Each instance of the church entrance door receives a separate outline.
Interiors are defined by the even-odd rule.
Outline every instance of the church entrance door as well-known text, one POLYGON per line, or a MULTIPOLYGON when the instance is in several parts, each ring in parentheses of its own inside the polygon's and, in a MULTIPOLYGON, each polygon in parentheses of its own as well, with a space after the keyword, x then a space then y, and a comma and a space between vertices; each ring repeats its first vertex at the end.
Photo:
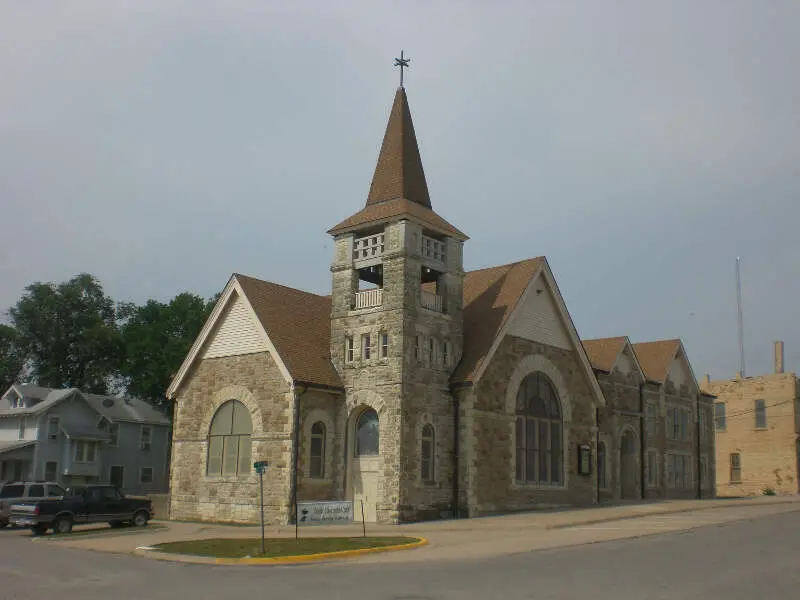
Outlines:
POLYGON ((382 461, 379 453, 380 443, 378 414, 372 409, 366 408, 356 413, 356 418, 354 426, 354 457, 351 464, 349 485, 350 493, 354 503, 354 519, 360 522, 363 501, 364 522, 377 522, 378 487, 380 465, 382 461))

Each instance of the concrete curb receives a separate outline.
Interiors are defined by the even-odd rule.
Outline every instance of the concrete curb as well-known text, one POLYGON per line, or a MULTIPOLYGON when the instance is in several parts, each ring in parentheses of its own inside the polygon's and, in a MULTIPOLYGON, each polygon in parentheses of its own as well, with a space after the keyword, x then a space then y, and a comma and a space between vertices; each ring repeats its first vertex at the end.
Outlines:
POLYGON ((762 506, 791 504, 797 503, 800 511, 800 502, 796 499, 788 499, 784 500, 775 500, 767 502, 756 500, 739 500, 728 503, 718 503, 708 506, 678 507, 672 509, 637 512, 638 513, 606 517, 601 517, 566 523, 546 525, 545 530, 559 530, 618 521, 629 520, 640 518, 710 510, 733 507, 750 506, 762 506))
POLYGON ((169 553, 160 551, 154 548, 144 547, 135 548, 134 554, 158 560, 198 564, 227 565, 284 565, 305 563, 323 560, 340 559, 375 553, 415 549, 426 545, 430 542, 425 538, 413 536, 417 541, 405 544, 322 553, 265 558, 219 558, 169 553))

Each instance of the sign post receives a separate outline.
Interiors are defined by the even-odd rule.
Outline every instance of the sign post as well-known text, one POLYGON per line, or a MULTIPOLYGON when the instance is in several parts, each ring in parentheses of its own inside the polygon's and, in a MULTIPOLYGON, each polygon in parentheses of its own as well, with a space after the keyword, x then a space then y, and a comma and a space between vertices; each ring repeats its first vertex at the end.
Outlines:
POLYGON ((261 530, 260 551, 261 555, 265 554, 265 535, 264 512, 263 480, 263 475, 269 464, 265 461, 256 461, 254 464, 254 468, 259 475, 260 489, 260 520, 261 530))

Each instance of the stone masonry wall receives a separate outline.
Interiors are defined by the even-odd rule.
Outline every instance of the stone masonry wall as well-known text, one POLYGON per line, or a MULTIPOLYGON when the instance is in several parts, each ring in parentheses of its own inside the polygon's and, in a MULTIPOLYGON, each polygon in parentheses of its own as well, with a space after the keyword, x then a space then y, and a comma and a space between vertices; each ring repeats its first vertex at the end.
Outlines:
POLYGON ((346 435, 346 410, 343 395, 309 391, 299 396, 300 414, 300 449, 298 459, 298 485, 297 498, 299 502, 317 500, 343 500, 345 493, 345 466, 343 458, 346 435), (311 477, 310 466, 310 451, 311 429, 315 422, 321 422, 325 425, 324 466, 322 477, 311 477))
POLYGON ((714 402, 724 403, 726 410, 726 428, 716 431, 717 493, 722 496, 761 495, 767 487, 780 494, 798 494, 798 461, 800 457, 797 436, 800 431, 797 426, 797 412, 800 407, 797 380, 793 372, 731 380, 711 381, 708 391, 718 397, 714 402), (766 408, 766 429, 756 428, 754 407, 756 400, 764 400, 766 408), (730 456, 736 452, 741 458, 741 483, 731 482, 730 456))
POLYGON ((265 518, 271 523, 286 523, 289 517, 293 408, 292 392, 268 352, 246 355, 202 360, 192 371, 178 394, 175 416, 170 490, 171 496, 171 518, 176 519, 243 522, 256 522, 259 517, 259 477, 253 472, 235 477, 211 477, 206 475, 208 429, 216 409, 227 400, 237 399, 246 405, 253 421, 252 460, 268 460, 269 467, 264 477, 265 518))
POLYGON ((588 505, 596 502, 595 464, 590 475, 578 475, 578 444, 589 444, 592 449, 592 456, 596 458, 596 444, 595 405, 591 388, 575 352, 552 347, 508 335, 501 343, 489 366, 478 383, 471 415, 467 415, 467 422, 471 424, 473 448, 468 450, 469 462, 465 467, 473 472, 468 477, 471 489, 469 511, 471 516, 551 506, 588 505), (544 365, 541 369, 553 382, 562 398, 568 398, 563 436, 565 441, 566 486, 562 487, 532 486, 514 483, 514 405, 506 397, 515 398, 517 386, 513 381, 519 364, 527 360, 544 365))

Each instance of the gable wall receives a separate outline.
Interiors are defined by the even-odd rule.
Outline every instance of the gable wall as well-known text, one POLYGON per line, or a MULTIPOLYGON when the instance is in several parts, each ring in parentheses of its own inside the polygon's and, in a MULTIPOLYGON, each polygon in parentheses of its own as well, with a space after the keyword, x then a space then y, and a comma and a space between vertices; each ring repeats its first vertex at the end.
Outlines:
POLYGON ((469 452, 468 477, 471 516, 549 506, 593 504, 596 496, 594 475, 577 475, 577 452, 579 444, 589 444, 595 453, 595 408, 592 391, 576 352, 509 335, 505 337, 476 387, 473 408, 464 420, 472 428, 469 452), (506 396, 512 375, 519 362, 532 355, 542 356, 556 368, 566 386, 570 403, 571 421, 563 433, 565 443, 566 487, 558 488, 519 485, 514 482, 514 464, 513 451, 515 414, 506 405, 506 396))
POLYGON ((572 345, 569 336, 560 316, 557 305, 544 280, 540 276, 533 284, 531 291, 523 303, 517 310, 507 334, 562 349, 570 349, 572 345), (536 294, 537 290, 542 290, 541 294, 536 294))
POLYGON ((208 426, 215 411, 226 400, 234 399, 242 401, 250 410, 253 426, 251 453, 253 460, 268 460, 270 467, 264 475, 265 519, 271 523, 286 523, 289 515, 290 473, 292 446, 293 396, 289 386, 269 353, 262 353, 201 360, 189 373, 178 395, 175 415, 170 482, 171 504, 171 517, 180 519, 255 522, 259 519, 258 493, 259 487, 258 476, 253 472, 234 477, 214 477, 206 475, 208 426))
POLYGON ((235 291, 229 300, 228 305, 222 313, 210 336, 202 353, 202 358, 215 358, 248 354, 267 351, 267 346, 261 333, 262 327, 240 296, 235 291))

